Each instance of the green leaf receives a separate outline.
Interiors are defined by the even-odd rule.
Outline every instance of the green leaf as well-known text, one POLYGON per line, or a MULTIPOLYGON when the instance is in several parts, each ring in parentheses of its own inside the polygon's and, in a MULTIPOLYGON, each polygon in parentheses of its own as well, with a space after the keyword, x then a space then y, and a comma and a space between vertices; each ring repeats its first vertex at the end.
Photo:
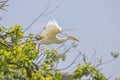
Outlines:
POLYGON ((62 61, 65 61, 66 57, 66 55, 62 55, 62 58, 61 56, 62 61))
POLYGON ((4 32, 6 29, 4 26, 0 25, 0 32, 4 32))
POLYGON ((111 52, 112 57, 114 58, 118 58, 119 56, 119 52, 111 52))

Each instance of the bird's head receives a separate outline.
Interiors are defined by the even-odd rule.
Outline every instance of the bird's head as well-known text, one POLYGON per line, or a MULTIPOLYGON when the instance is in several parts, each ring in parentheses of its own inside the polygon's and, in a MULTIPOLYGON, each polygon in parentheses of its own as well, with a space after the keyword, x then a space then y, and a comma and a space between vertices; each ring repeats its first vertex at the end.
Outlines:
POLYGON ((79 40, 73 36, 68 36, 66 37, 70 40, 78 41, 79 43, 79 40))

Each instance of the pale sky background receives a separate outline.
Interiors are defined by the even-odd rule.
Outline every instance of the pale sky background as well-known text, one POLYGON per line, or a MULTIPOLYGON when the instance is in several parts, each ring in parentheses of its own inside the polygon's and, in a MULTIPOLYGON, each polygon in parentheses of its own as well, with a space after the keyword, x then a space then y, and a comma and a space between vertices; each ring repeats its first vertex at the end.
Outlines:
MULTIPOLYGON (((79 50, 84 53, 89 57, 90 59, 97 46, 97 52, 96 57, 98 57, 102 56, 104 61, 111 59, 111 57, 110 53, 119 51, 120 53, 120 0, 51 0, 51 3, 47 11, 48 12, 55 8, 58 4, 59 6, 59 7, 56 11, 49 15, 41 17, 33 26, 27 33, 31 32, 36 33, 42 32, 41 31, 44 25, 50 20, 53 19, 57 20, 58 24, 64 29, 76 29, 74 30, 68 31, 65 33, 71 34, 79 38, 80 39, 79 46, 79 50)), ((8 27, 13 25, 17 23, 18 24, 22 26, 24 30, 42 11, 43 11, 46 6, 48 2, 48 0, 10 0, 8 3, 9 5, 10 6, 5 8, 9 11, 7 12, 4 11, 0 12, 0 16, 2 17, 2 21, 0 21, 0 24, 4 25, 8 27)), ((107 77, 112 76, 111 80, 115 77, 120 76, 120 58, 110 63, 104 65, 99 68, 102 68, 102 71, 107 77)), ((72 58, 75 53, 73 53, 70 58, 72 58)))

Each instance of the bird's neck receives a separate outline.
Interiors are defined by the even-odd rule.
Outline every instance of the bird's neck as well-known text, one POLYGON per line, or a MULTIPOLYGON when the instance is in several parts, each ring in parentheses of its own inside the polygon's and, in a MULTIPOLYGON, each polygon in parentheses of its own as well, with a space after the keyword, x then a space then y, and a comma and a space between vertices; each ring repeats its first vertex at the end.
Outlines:
POLYGON ((64 43, 65 42, 69 39, 67 38, 57 38, 56 42, 57 40, 56 44, 64 43))

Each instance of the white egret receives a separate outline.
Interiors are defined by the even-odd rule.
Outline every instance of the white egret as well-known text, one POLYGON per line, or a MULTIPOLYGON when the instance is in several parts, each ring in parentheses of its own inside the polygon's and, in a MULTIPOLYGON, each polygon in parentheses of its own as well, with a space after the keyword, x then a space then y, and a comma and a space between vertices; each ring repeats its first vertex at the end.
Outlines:
POLYGON ((40 45, 43 44, 47 45, 52 44, 58 44, 63 43, 68 40, 72 40, 79 41, 78 39, 73 36, 68 36, 65 38, 60 38, 56 35, 62 32, 62 30, 60 26, 59 26, 55 20, 50 20, 45 27, 44 30, 40 35, 42 38, 39 42, 40 45))

